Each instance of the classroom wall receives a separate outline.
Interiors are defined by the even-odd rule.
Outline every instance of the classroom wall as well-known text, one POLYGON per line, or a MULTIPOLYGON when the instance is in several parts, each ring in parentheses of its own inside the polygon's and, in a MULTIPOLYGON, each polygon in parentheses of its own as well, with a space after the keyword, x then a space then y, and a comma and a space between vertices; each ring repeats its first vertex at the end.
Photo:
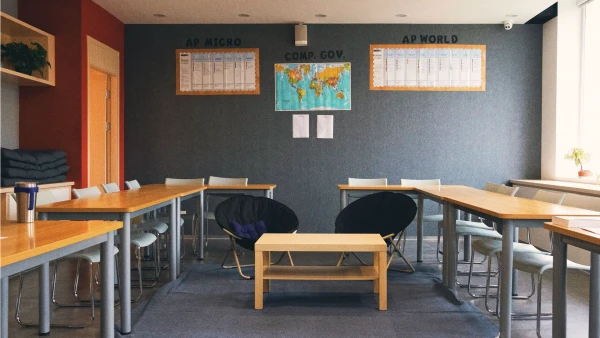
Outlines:
MULTIPOLYGON (((276 183, 275 198, 291 207, 299 216, 301 232, 332 232, 339 207, 338 183, 346 183, 348 177, 387 177, 390 184, 399 183, 401 178, 441 178, 443 184, 462 184, 482 188, 486 182, 505 182, 513 178, 540 178, 542 25, 517 25, 509 32, 500 25, 308 25, 308 47, 294 47, 294 25, 281 25, 125 25, 126 114, 125 119, 125 179, 137 179, 143 184, 163 182, 165 177, 193 178, 210 176, 249 177, 249 183, 276 183), (401 43, 404 36, 414 34, 457 35, 459 44, 487 44, 487 83, 485 92, 399 92, 369 90, 369 43, 401 43), (292 139, 292 112, 274 112, 274 63, 286 63, 285 52, 312 51, 317 55, 324 50, 343 50, 343 58, 328 61, 352 62, 352 111, 309 112, 311 120, 310 139, 292 139), (260 47, 260 96, 176 96, 175 49, 185 48, 186 40, 195 36, 202 42, 209 37, 241 38, 243 47, 260 47), (316 139, 316 118, 318 114, 334 114, 334 140, 316 139)), ((426 226, 428 235, 436 234, 436 226, 426 226)))
MULTIPOLYGON (((19 144, 19 86, 14 84, 2 83, 1 88, 0 121, 0 146, 11 149, 18 148, 19 144)), ((18 19, 18 11, 17 0, 4 0, 0 2, 1 11, 18 19)))

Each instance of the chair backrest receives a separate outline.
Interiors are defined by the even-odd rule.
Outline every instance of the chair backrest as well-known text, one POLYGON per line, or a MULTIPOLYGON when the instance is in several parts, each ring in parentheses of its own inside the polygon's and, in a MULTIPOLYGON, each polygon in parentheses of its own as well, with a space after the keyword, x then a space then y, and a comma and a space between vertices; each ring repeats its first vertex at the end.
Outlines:
POLYGON ((126 188, 129 190, 133 190, 141 188, 141 187, 138 181, 137 180, 133 180, 131 181, 125 181, 126 188))
MULTIPOLYGON (((263 221, 266 227, 267 233, 291 233, 297 230, 299 225, 298 217, 289 207, 277 201, 263 197, 258 197, 247 195, 238 195, 229 198, 216 206, 215 213, 215 219, 218 225, 223 229, 235 233, 232 229, 232 225, 234 221, 241 225, 263 221)), ((252 250, 254 247, 254 241, 247 239, 243 239, 235 241, 243 247, 252 250)))
POLYGON ((499 189, 505 185, 499 184, 488 182, 483 189, 483 190, 491 192, 498 192, 499 189))
POLYGON ((361 198, 351 203, 338 214, 335 223, 335 233, 377 233, 382 236, 386 236, 391 234, 395 235, 406 229, 416 216, 417 206, 411 197, 401 193, 385 192, 378 192, 361 198))
POLYGON ((569 193, 568 192, 563 201, 562 205, 580 208, 589 210, 600 211, 600 198, 598 197, 587 196, 569 193))
POLYGON ((512 187, 503 185, 497 190, 497 194, 498 193, 514 197, 517 192, 518 192, 519 188, 520 187, 512 187))
POLYGON ((208 185, 222 186, 235 185, 247 185, 248 179, 249 178, 229 178, 221 177, 209 176, 208 183, 208 185))
POLYGON ((387 178, 364 179, 361 178, 348 178, 348 185, 353 186, 364 186, 383 185, 387 185, 387 178))
POLYGON ((36 200, 36 206, 38 206, 53 203, 57 201, 55 197, 51 191, 47 190, 42 190, 37 193, 36 200))
POLYGON ((116 183, 112 182, 114 183, 102 184, 101 183, 102 188, 106 194, 107 193, 119 192, 120 190, 119 186, 116 183))
POLYGON ((440 185, 442 180, 438 179, 427 179, 421 180, 405 179, 401 179, 401 185, 408 186, 414 186, 435 185, 440 185))
POLYGON ((533 200, 543 201, 544 202, 556 204, 560 204, 562 203, 564 199, 566 194, 564 193, 549 191, 544 190, 540 190, 534 195, 533 200))
POLYGON ((72 189, 73 194, 76 199, 88 197, 99 196, 102 194, 100 190, 95 186, 92 187, 80 189, 72 189))
POLYGON ((165 179, 165 184, 168 185, 204 185, 204 178, 188 179, 168 178, 165 179))

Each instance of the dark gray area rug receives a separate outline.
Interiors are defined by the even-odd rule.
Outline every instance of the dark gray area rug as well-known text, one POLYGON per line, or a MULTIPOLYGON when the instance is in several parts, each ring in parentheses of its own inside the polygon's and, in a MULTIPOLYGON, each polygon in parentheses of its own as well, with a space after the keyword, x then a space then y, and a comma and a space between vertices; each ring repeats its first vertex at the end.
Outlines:
POLYGON ((137 307, 132 315, 133 323, 132 333, 124 337, 353 337, 496 337, 498 333, 497 325, 477 309, 467 302, 458 305, 439 287, 440 279, 433 269, 419 266, 416 273, 408 274, 392 271, 388 272, 388 311, 378 311, 377 295, 372 293, 373 282, 363 281, 272 281, 271 292, 265 295, 263 310, 254 310, 254 281, 242 280, 235 269, 223 269, 218 265, 188 265, 178 280, 169 283, 156 293, 150 301, 137 307))

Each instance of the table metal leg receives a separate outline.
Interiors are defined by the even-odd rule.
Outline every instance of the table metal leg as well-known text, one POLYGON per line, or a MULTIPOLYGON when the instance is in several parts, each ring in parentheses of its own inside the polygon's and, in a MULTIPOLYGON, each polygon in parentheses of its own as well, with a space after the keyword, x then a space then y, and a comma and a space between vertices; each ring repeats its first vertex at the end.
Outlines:
POLYGON ((448 281, 448 250, 448 221, 449 217, 448 212, 448 203, 444 201, 443 206, 443 213, 442 228, 443 236, 442 249, 443 253, 442 258, 442 274, 443 284, 447 287, 449 286, 448 281))
MULTIPOLYGON (((512 295, 514 296, 518 296, 518 278, 519 274, 517 270, 513 269, 512 284, 512 295)), ((518 243, 519 241, 519 229, 518 227, 514 227, 514 237, 513 242, 518 243)))
POLYGON ((199 199, 199 208, 200 236, 199 241, 200 239, 199 248, 199 259, 203 260, 204 258, 204 244, 205 238, 204 240, 205 232, 204 234, 205 222, 205 216, 204 211, 205 213, 204 202, 204 192, 203 190, 200 194, 199 199))
POLYGON ((448 216, 447 225, 448 230, 447 234, 447 238, 445 238, 445 243, 447 241, 448 255, 444 255, 448 258, 447 270, 448 268, 448 288, 452 293, 456 294, 456 282, 457 260, 458 253, 457 246, 456 227, 457 211, 452 203, 448 203, 448 212, 445 214, 448 216))
POLYGON ((591 253, 591 264, 590 279, 589 322, 589 337, 596 338, 600 338, 600 254, 595 253, 591 253))
POLYGON ((49 262, 45 262, 39 266, 39 310, 39 335, 44 336, 50 334, 50 303, 49 262))
POLYGON ((8 337, 8 295, 9 276, 2 276, 0 280, 0 337, 8 337))
POLYGON ((181 241, 182 243, 180 220, 181 216, 180 215, 181 201, 180 197, 175 199, 176 203, 175 213, 176 217, 176 223, 170 223, 172 224, 176 224, 177 226, 175 227, 176 233, 176 270, 177 276, 180 274, 181 270, 181 241))
POLYGON ((114 287, 113 283, 114 279, 114 236, 112 232, 107 234, 107 241, 101 244, 101 260, 102 264, 100 264, 102 281, 101 288, 101 337, 114 337, 114 287))
POLYGON ((512 308, 513 256, 514 225, 512 220, 506 220, 502 222, 503 235, 502 238, 502 264, 501 268, 502 278, 500 282, 500 336, 503 338, 509 338, 511 335, 511 320, 512 308))
POLYGON ((424 198, 423 194, 419 193, 418 197, 417 208, 417 262, 423 262, 423 214, 424 198))
POLYGON ((177 207, 176 206, 177 202, 175 198, 171 201, 170 212, 170 218, 169 239, 169 264, 170 280, 172 281, 176 280, 177 274, 177 239, 176 241, 177 233, 177 220, 176 211, 177 207))
POLYGON ((130 268, 131 259, 130 224, 131 218, 129 213, 123 213, 121 217, 123 224, 123 228, 118 230, 118 233, 120 237, 120 250, 119 254, 120 260, 120 283, 119 292, 120 296, 121 324, 121 333, 128 334, 131 332, 131 266, 130 268))
POLYGON ((553 233, 553 284, 552 307, 552 336, 555 338, 562 338, 566 337, 566 279, 567 245, 562 240, 562 235, 558 233, 553 233))
POLYGON ((344 209, 347 203, 347 191, 342 189, 341 191, 340 189, 340 211, 344 209))

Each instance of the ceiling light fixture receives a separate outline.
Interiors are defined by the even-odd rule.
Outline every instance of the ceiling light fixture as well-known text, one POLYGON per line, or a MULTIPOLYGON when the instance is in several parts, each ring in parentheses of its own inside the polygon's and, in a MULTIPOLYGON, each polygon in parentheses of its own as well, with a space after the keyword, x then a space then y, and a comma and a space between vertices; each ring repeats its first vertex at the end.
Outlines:
POLYGON ((155 17, 162 18, 167 17, 165 16, 167 15, 158 13, 153 15, 155 17))
POLYGON ((245 14, 241 13, 243 14, 238 14, 239 17, 250 17, 250 15, 249 14, 245 14))
POLYGON ((403 18, 408 16, 405 14, 396 14, 395 17, 403 18))
POLYGON ((316 14, 315 17, 322 18, 328 17, 326 16, 328 15, 323 14, 316 14))
POLYGON ((515 18, 519 15, 512 14, 508 14, 507 16, 506 14, 506 18, 515 18))

